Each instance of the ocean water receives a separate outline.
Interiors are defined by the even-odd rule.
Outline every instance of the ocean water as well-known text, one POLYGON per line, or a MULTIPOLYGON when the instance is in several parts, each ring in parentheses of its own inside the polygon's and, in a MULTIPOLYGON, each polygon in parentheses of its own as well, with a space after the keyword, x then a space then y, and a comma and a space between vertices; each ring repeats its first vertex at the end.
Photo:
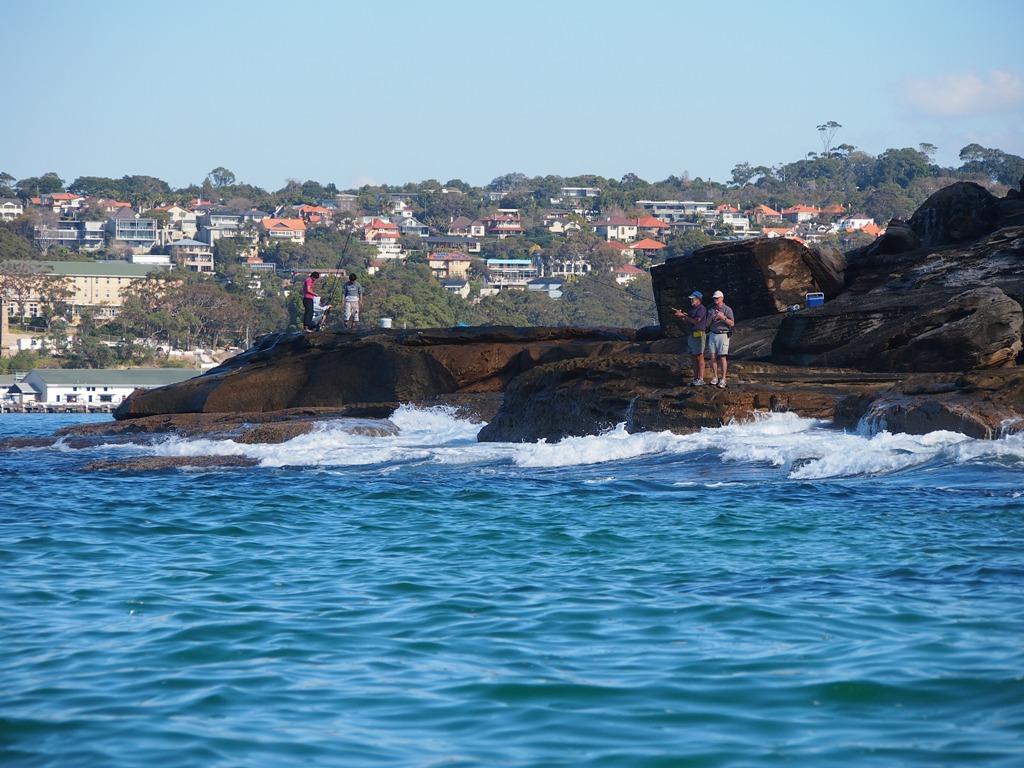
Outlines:
MULTIPOLYGON (((12 449, 0 454, 0 764, 7 766, 1024 766, 1024 434, 986 442, 944 432, 921 436, 840 433, 821 423, 783 414, 692 435, 610 433, 551 444, 476 444, 476 426, 441 410, 400 409, 397 437, 353 436, 333 424, 275 447, 174 438, 150 447, 12 449), (84 473, 81 465, 98 457, 237 453, 261 460, 255 468, 84 473)), ((106 417, 13 415, 0 418, 0 435, 50 434, 57 426, 106 417)))

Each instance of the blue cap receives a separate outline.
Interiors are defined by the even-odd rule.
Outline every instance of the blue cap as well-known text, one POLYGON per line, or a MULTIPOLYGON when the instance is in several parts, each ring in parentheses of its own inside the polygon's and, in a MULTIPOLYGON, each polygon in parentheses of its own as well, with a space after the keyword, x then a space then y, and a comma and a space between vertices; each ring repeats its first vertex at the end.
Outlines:
POLYGON ((703 297, 702 293, 699 291, 695 291, 689 295, 689 298, 693 298, 702 299, 703 297))

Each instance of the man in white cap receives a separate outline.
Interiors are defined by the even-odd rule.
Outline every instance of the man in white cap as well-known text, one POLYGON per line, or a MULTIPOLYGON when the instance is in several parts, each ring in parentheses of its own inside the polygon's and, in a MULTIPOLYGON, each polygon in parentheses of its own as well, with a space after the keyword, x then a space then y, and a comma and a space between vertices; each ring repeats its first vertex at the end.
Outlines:
POLYGON ((694 290, 689 296, 691 307, 686 313, 677 308, 673 308, 673 314, 684 322, 688 331, 687 343, 688 351, 692 358, 694 374, 694 379, 690 382, 690 386, 703 386, 705 382, 703 381, 705 363, 704 358, 707 314, 707 310, 702 304, 702 292, 694 290))
POLYGON ((709 330, 707 342, 707 347, 711 357, 712 377, 711 384, 723 389, 727 386, 726 382, 728 363, 729 343, 732 330, 735 324, 733 310, 724 303, 724 293, 720 290, 716 290, 713 294, 713 304, 709 311, 709 330))

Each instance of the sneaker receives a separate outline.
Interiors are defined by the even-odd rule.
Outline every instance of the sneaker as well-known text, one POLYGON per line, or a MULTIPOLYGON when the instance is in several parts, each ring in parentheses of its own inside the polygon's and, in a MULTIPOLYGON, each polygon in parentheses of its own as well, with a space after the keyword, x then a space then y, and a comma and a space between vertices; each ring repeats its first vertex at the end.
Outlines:
POLYGON ((727 387, 726 380, 722 380, 717 383, 718 388, 724 389, 727 387))
POLYGON ((713 378, 712 377, 710 384, 714 386, 719 384, 719 380, 717 377, 713 378))
POLYGON ((693 380, 692 379, 691 386, 704 386, 705 383, 703 379, 698 378, 693 380))

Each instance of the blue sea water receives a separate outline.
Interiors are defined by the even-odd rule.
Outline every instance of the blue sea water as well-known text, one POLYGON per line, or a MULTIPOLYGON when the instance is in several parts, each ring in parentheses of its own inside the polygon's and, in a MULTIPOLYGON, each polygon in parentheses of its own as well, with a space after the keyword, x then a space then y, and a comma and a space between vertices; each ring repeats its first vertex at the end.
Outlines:
MULTIPOLYGON (((1024 434, 986 442, 953 435, 844 434, 817 422, 781 415, 688 436, 623 432, 535 445, 476 444, 476 426, 440 410, 401 409, 397 437, 350 435, 339 422, 275 447, 172 438, 152 447, 42 448, 0 453, 0 764, 22 766, 895 766, 1024 766, 1024 434), (196 456, 229 453, 259 458, 254 469, 82 472, 88 460, 139 454, 196 456)), ((13 415, 0 418, 0 436, 50 434, 57 426, 106 417, 13 415)))

